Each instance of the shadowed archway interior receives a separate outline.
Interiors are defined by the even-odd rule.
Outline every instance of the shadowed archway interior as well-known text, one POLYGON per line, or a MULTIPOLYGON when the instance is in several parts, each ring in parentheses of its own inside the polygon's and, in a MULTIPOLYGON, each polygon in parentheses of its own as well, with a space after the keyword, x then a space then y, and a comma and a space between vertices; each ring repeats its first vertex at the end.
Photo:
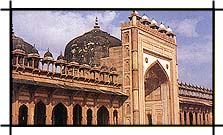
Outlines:
POLYGON ((54 125, 66 125, 67 123, 67 110, 65 106, 61 103, 60 103, 56 105, 53 110, 53 113, 52 118, 53 116, 52 123, 54 125))
POLYGON ((27 125, 28 115, 28 107, 26 105, 22 105, 21 107, 20 105, 19 112, 19 117, 18 115, 19 119, 19 125, 27 125))
POLYGON ((166 116, 164 116, 169 114, 168 106, 169 90, 169 78, 165 70, 158 60, 157 60, 149 66, 145 73, 144 78, 145 76, 144 82, 145 102, 145 111, 147 112, 151 112, 151 114, 147 115, 147 119, 146 120, 149 125, 154 124, 163 124, 168 123, 168 119, 165 119, 166 116), (152 117, 152 116, 156 116, 157 117, 152 117))
POLYGON ((45 104, 41 101, 39 102, 35 105, 34 116, 34 125, 45 125, 46 117, 46 109, 45 104))
POLYGON ((109 123, 109 113, 106 107, 102 106, 102 108, 101 106, 97 112, 97 124, 100 125, 108 125, 109 123))

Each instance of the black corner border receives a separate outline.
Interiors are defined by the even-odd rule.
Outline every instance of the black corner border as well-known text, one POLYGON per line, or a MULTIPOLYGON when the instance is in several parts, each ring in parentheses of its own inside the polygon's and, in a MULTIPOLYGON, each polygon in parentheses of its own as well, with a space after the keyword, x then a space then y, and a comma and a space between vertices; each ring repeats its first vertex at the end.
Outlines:
MULTIPOLYGON (((12 8, 12 0, 9 0, 9 8, 3 8, 0 10, 5 11, 9 11, 9 37, 10 49, 9 64, 10 62, 11 63, 12 39, 12 19, 12 11, 39 11, 37 10, 46 11, 62 11, 67 10, 65 11, 72 10, 92 10, 90 11, 99 10, 117 10, 115 11, 122 10, 140 10, 165 11, 212 11, 212 44, 213 48, 212 65, 213 69, 212 70, 213 76, 212 74, 213 92, 213 97, 212 102, 213 100, 212 113, 213 111, 212 125, 210 126, 195 126, 198 127, 212 127, 212 134, 215 135, 215 127, 222 127, 223 125, 216 125, 215 122, 215 11, 223 11, 223 8, 215 8, 215 0, 212 0, 212 8, 12 8)), ((10 69, 9 76, 10 76, 9 80, 10 84, 9 89, 9 95, 10 95, 9 100, 10 106, 9 111, 10 109, 9 120, 9 125, 5 124, 0 126, 4 127, 9 127, 9 135, 12 135, 12 127, 25 127, 23 126, 13 125, 12 124, 12 116, 11 118, 12 110, 12 102, 11 100, 12 94, 11 90, 12 86, 12 68, 11 64, 10 65, 10 69)), ((170 125, 169 125, 154 125, 150 127, 194 127, 192 126, 170 125)), ((25 126, 26 127, 59 127, 57 126, 48 126, 50 125, 44 126, 37 126, 31 125, 29 126, 25 126)), ((119 126, 114 126, 115 127, 120 127, 120 126, 124 127, 132 127, 132 126, 121 125, 119 126)), ((144 127, 146 126, 134 125, 133 127, 144 127)), ((67 125, 69 126, 61 126, 64 127, 73 127, 75 126, 71 126, 67 125)), ((88 127, 86 126, 80 126, 83 127, 88 127)), ((97 126, 91 126, 94 127, 99 127, 97 126)), ((105 127, 109 127, 107 126, 102 126, 105 127)))

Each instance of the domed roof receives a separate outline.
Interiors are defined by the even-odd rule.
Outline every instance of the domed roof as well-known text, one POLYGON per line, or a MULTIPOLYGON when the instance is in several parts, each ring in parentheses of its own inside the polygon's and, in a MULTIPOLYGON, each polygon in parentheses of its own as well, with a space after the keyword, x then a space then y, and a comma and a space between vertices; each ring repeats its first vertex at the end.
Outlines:
POLYGON ((24 54, 29 54, 34 52, 39 54, 36 48, 22 39, 23 38, 18 37, 13 34, 12 38, 13 50, 18 49, 22 50, 26 53, 24 54))
POLYGON ((101 70, 108 70, 108 66, 104 65, 102 67, 101 65, 101 70))
POLYGON ((143 20, 145 20, 149 21, 149 18, 144 14, 142 17, 143 20))
POLYGON ((158 31, 162 31, 160 32, 165 31, 166 31, 166 29, 165 25, 161 22, 160 26, 159 27, 158 31))
POLYGON ((172 30, 168 25, 167 32, 166 34, 169 35, 173 35, 173 31, 172 30))
POLYGON ((115 71, 116 71, 118 70, 114 67, 112 67, 111 69, 110 67, 110 72, 115 71))
POLYGON ((157 23, 155 19, 153 18, 151 22, 151 24, 150 26, 154 27, 152 26, 157 26, 157 23))
POLYGON ((81 64, 86 64, 90 65, 95 64, 99 64, 100 66, 100 58, 108 57, 109 56, 109 52, 108 52, 110 47, 114 47, 121 46, 121 40, 120 40, 117 38, 112 36, 106 32, 102 31, 99 26, 97 23, 97 28, 95 28, 84 34, 71 40, 66 46, 65 49, 65 57, 69 63, 72 59, 81 64))
POLYGON ((63 57, 62 52, 61 50, 59 57, 58 55, 57 60, 65 60, 64 55, 63 57))
POLYGON ((53 58, 52 54, 49 50, 49 47, 47 51, 44 55, 44 58, 48 57, 53 58))

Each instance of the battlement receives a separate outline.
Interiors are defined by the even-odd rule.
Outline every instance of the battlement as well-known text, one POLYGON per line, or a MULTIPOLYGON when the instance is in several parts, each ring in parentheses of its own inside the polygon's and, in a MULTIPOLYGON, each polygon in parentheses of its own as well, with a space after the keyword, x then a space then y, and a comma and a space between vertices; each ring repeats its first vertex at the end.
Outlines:
POLYGON ((61 59, 53 60, 51 56, 44 55, 44 58, 40 58, 37 54, 26 54, 21 51, 23 50, 19 50, 17 49, 13 51, 12 60, 12 66, 13 72, 16 72, 24 74, 31 74, 43 77, 51 78, 52 79, 73 80, 80 81, 80 82, 97 84, 109 87, 120 88, 121 84, 118 83, 118 74, 116 70, 116 68, 112 67, 110 68, 106 66, 96 67, 98 66, 91 67, 90 65, 84 64, 80 64, 76 62, 66 62, 66 60, 61 59))
POLYGON ((199 98, 210 100, 212 100, 213 96, 213 91, 209 89, 203 88, 199 86, 195 86, 190 84, 184 83, 180 82, 182 83, 178 83, 179 89, 179 95, 182 96, 194 97, 199 98))
POLYGON ((129 22, 125 22, 121 24, 121 30, 124 30, 132 27, 136 27, 142 30, 143 31, 147 32, 153 36, 157 38, 161 39, 172 44, 176 44, 175 36, 176 36, 170 28, 165 28, 164 23, 163 25, 162 21, 159 27, 157 23, 154 19, 151 21, 149 21, 148 17, 144 15, 143 17, 139 16, 138 14, 136 15, 137 19, 136 21, 136 25, 133 25, 132 18, 134 15, 134 14, 130 17, 130 21, 129 22))

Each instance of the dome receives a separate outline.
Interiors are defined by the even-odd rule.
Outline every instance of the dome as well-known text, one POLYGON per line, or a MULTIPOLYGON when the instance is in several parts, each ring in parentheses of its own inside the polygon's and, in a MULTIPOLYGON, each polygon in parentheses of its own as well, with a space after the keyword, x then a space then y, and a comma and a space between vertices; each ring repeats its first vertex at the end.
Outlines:
POLYGON ((23 38, 18 37, 13 34, 12 39, 13 50, 18 49, 23 50, 25 54, 30 54, 34 52, 39 54, 36 48, 22 39, 23 38))
POLYGON ((172 29, 168 26, 166 34, 169 35, 174 35, 172 29))
POLYGON ((104 65, 102 67, 101 65, 101 70, 108 70, 109 69, 108 66, 104 65))
POLYGON ((158 26, 156 20, 154 19, 152 19, 151 24, 150 26, 153 27, 157 27, 158 26))
POLYGON ((65 60, 64 55, 63 57, 62 52, 61 50, 59 57, 58 55, 57 60, 65 60))
POLYGON ((108 57, 109 55, 109 49, 110 47, 114 47, 121 46, 121 40, 113 36, 112 36, 106 32, 103 31, 99 28, 93 28, 93 29, 80 36, 73 39, 66 45, 65 50, 65 57, 69 63, 73 58, 76 62, 90 65, 95 64, 100 65, 100 59, 103 58, 108 57))
POLYGON ((142 21, 143 20, 149 21, 149 18, 145 15, 143 15, 142 17, 142 21))
POLYGON ((44 59, 45 58, 49 57, 47 58, 53 58, 52 53, 50 53, 49 49, 49 47, 47 51, 44 55, 44 59))
POLYGON ((39 54, 36 48, 34 46, 31 51, 31 54, 38 54, 39 56, 39 54))
POLYGON ((116 71, 118 70, 114 67, 112 67, 111 69, 110 67, 110 72, 116 71))
POLYGON ((158 31, 162 32, 166 32, 166 30, 165 25, 161 22, 160 26, 159 27, 158 31))
POLYGON ((28 57, 39 58, 40 57, 38 52, 36 48, 35 47, 35 43, 34 46, 32 49, 30 54, 28 54, 28 57))

